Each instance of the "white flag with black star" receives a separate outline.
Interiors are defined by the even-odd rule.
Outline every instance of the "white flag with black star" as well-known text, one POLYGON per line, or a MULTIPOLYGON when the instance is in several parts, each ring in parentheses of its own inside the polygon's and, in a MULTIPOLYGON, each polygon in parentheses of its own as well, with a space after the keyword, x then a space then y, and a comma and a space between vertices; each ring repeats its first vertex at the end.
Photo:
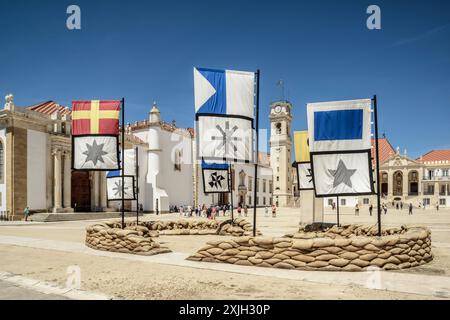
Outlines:
POLYGON ((304 163, 297 163, 298 184, 299 190, 310 190, 314 189, 312 173, 311 164, 310 162, 306 162, 304 163))
POLYGON ((311 154, 313 177, 313 181, 317 197, 343 196, 348 195, 368 195, 374 193, 373 175, 371 165, 370 151, 354 151, 356 152, 337 153, 329 154, 325 153, 311 154))
POLYGON ((225 193, 230 192, 230 184, 228 176, 228 169, 203 169, 204 194, 205 193, 225 193))
POLYGON ((89 136, 73 136, 73 169, 78 170, 115 170, 119 169, 118 148, 118 136, 107 136, 91 135, 89 136))
MULTIPOLYGON (((114 200, 122 200, 122 176, 114 176, 112 177, 107 177, 107 197, 109 201, 114 200)), ((135 200, 135 185, 133 176, 124 176, 124 200, 135 200)))

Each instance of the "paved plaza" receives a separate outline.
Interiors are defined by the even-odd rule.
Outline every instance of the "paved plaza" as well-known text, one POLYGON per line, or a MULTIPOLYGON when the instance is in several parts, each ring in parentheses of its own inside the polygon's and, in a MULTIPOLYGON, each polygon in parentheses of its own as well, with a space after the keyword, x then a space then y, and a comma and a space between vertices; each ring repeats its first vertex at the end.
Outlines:
MULTIPOLYGON (((81 299, 255 299, 450 299, 450 209, 432 210, 415 210, 411 217, 406 210, 391 209, 382 218, 383 226, 416 225, 427 225, 432 231, 434 260, 429 264, 401 271, 338 272, 304 271, 242 266, 226 264, 186 261, 186 257, 195 252, 208 241, 218 237, 213 235, 195 236, 161 236, 156 240, 174 252, 152 256, 141 256, 92 250, 84 245, 85 228, 94 221, 82 221, 43 223, 5 222, 0 223, 0 287, 0 293, 3 299, 11 298, 24 299, 81 299), (74 267, 79 268, 80 292, 68 297, 67 280, 74 267), (50 284, 57 289, 47 290, 41 288, 40 283, 50 284)), ((265 217, 262 209, 258 209, 257 225, 265 236, 280 236, 297 231, 300 213, 298 208, 279 209, 277 218, 265 217)), ((376 224, 376 215, 371 216, 362 209, 359 216, 355 216, 353 210, 341 208, 340 220, 342 224, 349 223, 376 224)), ((148 215, 141 219, 152 220, 158 219, 171 220, 182 218, 177 214, 167 214, 160 216, 148 215)), ((336 211, 326 210, 325 222, 336 222, 336 211)), ((247 220, 252 221, 251 209, 247 220)))

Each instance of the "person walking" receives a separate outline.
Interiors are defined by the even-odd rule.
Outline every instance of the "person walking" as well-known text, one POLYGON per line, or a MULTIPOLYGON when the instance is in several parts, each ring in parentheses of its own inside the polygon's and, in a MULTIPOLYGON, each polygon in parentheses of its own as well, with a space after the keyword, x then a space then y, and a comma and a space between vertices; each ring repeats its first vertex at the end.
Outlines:
POLYGON ((247 217, 248 213, 248 209, 247 205, 244 205, 244 216, 247 217))
POLYGON ((275 204, 273 204, 272 207, 272 217, 275 218, 276 216, 276 214, 277 208, 275 204))
POLYGON ((241 216, 241 211, 242 209, 240 205, 239 205, 237 209, 238 215, 240 218, 241 216))
POLYGON ((359 207, 358 202, 355 206, 355 216, 359 216, 359 207))
POLYGON ((370 204, 369 209, 370 216, 372 216, 373 206, 374 205, 370 204))
POLYGON ((30 212, 28 205, 26 208, 25 206, 24 213, 25 221, 28 221, 28 216, 29 218, 30 212))
POLYGON ((269 213, 268 206, 265 206, 265 217, 268 217, 269 215, 269 213))
POLYGON ((412 215, 413 213, 413 206, 411 202, 409 205, 409 215, 412 215))
POLYGON ((402 211, 403 209, 403 202, 400 202, 400 207, 402 211))
POLYGON ((384 213, 386 216, 387 212, 387 204, 384 204, 383 207, 384 213))

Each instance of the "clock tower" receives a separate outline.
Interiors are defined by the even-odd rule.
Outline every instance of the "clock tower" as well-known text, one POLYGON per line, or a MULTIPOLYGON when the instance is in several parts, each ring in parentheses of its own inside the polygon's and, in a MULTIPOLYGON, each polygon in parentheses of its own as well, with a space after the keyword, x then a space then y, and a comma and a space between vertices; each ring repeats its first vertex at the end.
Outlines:
POLYGON ((270 109, 270 116, 269 116, 271 124, 270 137, 270 153, 271 165, 273 173, 273 202, 278 206, 284 207, 290 205, 292 200, 293 192, 292 188, 293 184, 292 169, 292 134, 291 130, 292 112, 291 114, 292 106, 288 101, 276 101, 271 104, 270 109))

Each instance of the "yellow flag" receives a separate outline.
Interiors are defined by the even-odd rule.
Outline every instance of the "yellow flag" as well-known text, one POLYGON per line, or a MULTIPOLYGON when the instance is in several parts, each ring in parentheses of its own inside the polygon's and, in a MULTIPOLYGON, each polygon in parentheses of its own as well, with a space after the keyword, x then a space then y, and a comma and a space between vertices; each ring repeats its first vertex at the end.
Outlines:
POLYGON ((310 162, 309 148, 308 137, 308 131, 295 131, 294 134, 295 157, 296 162, 310 162))

